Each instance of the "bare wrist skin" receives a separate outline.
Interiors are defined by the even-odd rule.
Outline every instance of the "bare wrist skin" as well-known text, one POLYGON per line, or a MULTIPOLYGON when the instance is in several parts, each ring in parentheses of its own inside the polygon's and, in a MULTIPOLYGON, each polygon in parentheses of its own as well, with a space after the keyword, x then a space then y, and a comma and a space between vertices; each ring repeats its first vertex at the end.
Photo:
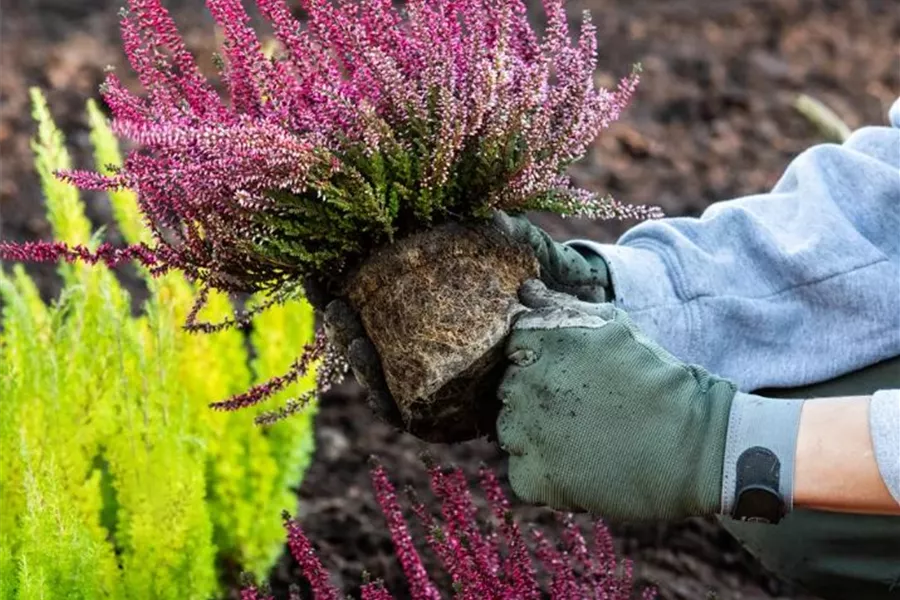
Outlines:
POLYGON ((873 447, 868 416, 870 398, 865 396, 813 399, 804 403, 801 412, 795 459, 794 486, 794 506, 827 511, 873 514, 900 515, 900 506, 890 493, 881 476, 873 447))

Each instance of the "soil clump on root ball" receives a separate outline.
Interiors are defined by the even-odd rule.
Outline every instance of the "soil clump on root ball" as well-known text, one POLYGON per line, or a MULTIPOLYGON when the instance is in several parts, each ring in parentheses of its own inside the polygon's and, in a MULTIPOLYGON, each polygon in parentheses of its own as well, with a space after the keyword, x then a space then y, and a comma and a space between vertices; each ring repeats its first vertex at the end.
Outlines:
POLYGON ((492 433, 499 408, 495 393, 506 338, 515 315, 522 310, 516 293, 523 282, 539 275, 539 265, 530 248, 515 242, 488 226, 472 226, 450 223, 407 237, 378 251, 351 277, 345 294, 360 315, 367 333, 379 352, 387 384, 396 401, 408 431, 430 442, 458 442, 492 433))

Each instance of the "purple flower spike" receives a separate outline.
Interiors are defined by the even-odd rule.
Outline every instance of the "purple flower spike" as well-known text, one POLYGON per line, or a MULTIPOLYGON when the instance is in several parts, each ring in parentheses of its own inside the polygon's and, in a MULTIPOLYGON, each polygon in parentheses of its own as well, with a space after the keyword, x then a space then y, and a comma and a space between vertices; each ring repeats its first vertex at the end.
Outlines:
MULTIPOLYGON (((617 574, 617 563, 608 529, 599 520, 595 525, 595 544, 590 547, 570 515, 560 515, 564 528, 561 546, 554 545, 542 532, 533 531, 534 550, 525 543, 495 474, 484 466, 480 472, 481 486, 487 497, 491 515, 498 521, 497 531, 478 515, 461 470, 457 469, 446 472, 433 464, 428 469, 433 490, 440 501, 442 518, 438 519, 412 493, 412 510, 426 530, 428 543, 452 578, 454 597, 460 600, 523 600, 547 597, 553 600, 587 599, 596 600, 629 600, 633 595, 632 567, 629 561, 624 561, 623 574, 617 574), (550 578, 547 590, 540 585, 535 564, 550 578)), ((376 498, 386 519, 396 554, 407 578, 411 599, 416 600, 438 600, 441 596, 432 582, 404 519, 395 489, 382 465, 374 460, 371 476, 376 498)), ((299 526, 285 514, 291 552, 312 586, 316 600, 336 598, 338 592, 328 585, 328 577, 299 526)), ((393 598, 380 581, 369 582, 367 574, 360 593, 364 600, 389 600, 393 598)), ((642 592, 642 600, 653 600, 657 595, 650 587, 642 592)))
POLYGON ((410 587, 410 592, 413 597, 423 600, 440 600, 440 595, 434 587, 422 563, 421 558, 414 545, 397 499, 395 490, 388 478, 382 465, 376 464, 372 470, 371 477, 376 498, 386 519, 394 545, 396 554, 400 562, 410 587))
POLYGON ((316 555, 311 543, 298 524, 285 512, 284 516, 284 525, 288 535, 288 544, 291 554, 299 565, 302 571, 310 583, 315 600, 339 600, 340 594, 338 590, 333 587, 329 581, 329 575, 316 555))

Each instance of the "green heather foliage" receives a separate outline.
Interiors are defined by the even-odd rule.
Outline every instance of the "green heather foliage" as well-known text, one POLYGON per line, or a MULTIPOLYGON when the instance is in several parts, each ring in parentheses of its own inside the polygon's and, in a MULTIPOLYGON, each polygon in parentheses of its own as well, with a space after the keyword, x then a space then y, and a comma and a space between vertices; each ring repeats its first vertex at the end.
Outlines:
MULTIPOLYGON (((60 297, 48 306, 42 302, 35 286, 19 265, 0 273, 2 324, 0 345, 0 599, 81 598, 211 598, 219 591, 217 565, 237 565, 262 577, 283 548, 282 510, 294 508, 296 500, 291 488, 300 482, 313 449, 312 419, 315 406, 266 430, 253 424, 253 414, 213 412, 207 405, 286 370, 301 347, 313 340, 313 313, 306 301, 291 301, 255 316, 249 349, 242 332, 232 329, 198 337, 181 329, 197 290, 175 271, 155 279, 141 271, 151 294, 139 317, 132 316, 130 295, 104 265, 61 264, 59 268, 64 284, 60 297)), ((54 172, 72 165, 40 91, 31 91, 38 133, 33 146, 55 240, 97 247, 76 188, 55 178, 54 172)), ((150 239, 132 192, 116 190, 109 196, 119 229, 130 244, 150 239)), ((88 104, 96 164, 104 168, 121 163, 117 143, 97 105, 88 104)), ((257 408, 262 411, 313 388, 313 372, 257 408)), ((218 321, 233 313, 228 297, 214 292, 202 316, 218 321)))

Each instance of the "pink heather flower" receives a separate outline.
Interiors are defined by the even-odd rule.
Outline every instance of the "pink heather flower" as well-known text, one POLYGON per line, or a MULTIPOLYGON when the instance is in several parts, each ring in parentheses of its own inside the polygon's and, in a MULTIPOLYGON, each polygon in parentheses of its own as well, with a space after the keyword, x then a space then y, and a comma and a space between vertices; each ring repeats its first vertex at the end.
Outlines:
POLYGON ((385 588, 381 582, 375 582, 364 585, 361 589, 361 594, 362 600, 393 600, 393 596, 385 588))
MULTIPOLYGON (((274 291, 305 276, 338 271, 395 236, 456 214, 470 219, 494 207, 512 211, 543 207, 579 217, 647 216, 647 209, 623 209, 608 199, 571 189, 563 171, 619 115, 635 91, 638 74, 625 77, 614 91, 593 87, 592 76, 596 63, 596 32, 586 15, 578 39, 570 41, 563 0, 546 0, 547 28, 543 41, 533 33, 523 0, 416 0, 399 10, 388 0, 363 0, 359 3, 304 0, 305 25, 293 18, 284 0, 257 0, 258 9, 271 25, 283 53, 268 59, 240 0, 207 0, 208 9, 224 34, 222 78, 228 93, 224 101, 197 67, 161 0, 130 0, 121 15, 123 48, 146 93, 142 98, 127 91, 112 73, 102 88, 117 133, 139 145, 118 173, 110 176, 74 171, 62 176, 85 189, 136 189, 157 244, 128 256, 143 263, 179 269, 211 286, 228 291, 274 291), (329 238, 309 226, 318 203, 335 230, 343 218, 362 242, 329 238), (376 155, 384 182, 373 181, 376 155)), ((122 257, 100 252, 47 252, 4 244, 0 253, 12 259, 117 261, 122 257)))
POLYGON ((249 585, 241 589, 240 596, 240 600, 273 600, 271 595, 261 593, 257 587, 253 585, 249 585))
POLYGON ((443 535, 457 551, 457 556, 461 557, 460 562, 468 567, 468 573, 463 575, 466 581, 463 588, 470 587, 469 594, 476 598, 485 589, 500 589, 502 585, 498 576, 500 572, 500 563, 495 539, 482 533, 477 524, 477 510, 470 495, 464 473, 458 469, 445 473, 435 464, 429 468, 432 489, 436 496, 442 503, 442 515, 444 522, 443 535))
MULTIPOLYGON (((499 524, 500 532, 500 538, 504 540, 508 548, 509 555, 504 564, 505 580, 522 592, 522 600, 532 599, 537 600, 540 596, 535 570, 529 557, 529 550, 525 543, 519 526, 513 518, 508 501, 503 492, 495 473, 486 466, 482 466, 479 471, 481 487, 485 494, 495 520, 499 524)), ((599 521, 597 526, 602 526, 599 521)))
MULTIPOLYGON (((293 296, 305 279, 326 280, 340 276, 385 243, 444 221, 485 219, 495 208, 515 213, 533 209, 594 218, 657 216, 653 208, 620 206, 609 198, 572 188, 565 170, 625 108, 639 80, 636 70, 612 90, 595 87, 596 32, 586 14, 578 37, 571 40, 563 0, 544 0, 548 28, 541 40, 530 27, 525 0, 410 0, 402 10, 387 0, 301 0, 305 22, 293 18, 284 0, 255 0, 261 14, 269 22, 280 47, 275 57, 266 57, 241 0, 206 0, 207 7, 224 35, 220 74, 225 90, 224 99, 200 71, 161 0, 129 0, 121 15, 122 47, 145 92, 139 96, 128 91, 113 73, 101 89, 116 133, 138 145, 113 175, 71 170, 59 175, 79 187, 98 190, 133 189, 154 238, 151 244, 118 249, 104 245, 94 250, 45 242, 19 245, 0 242, 0 258, 11 260, 100 262, 110 265, 133 259, 157 273, 175 269, 201 284, 202 289, 265 294, 275 302, 293 296)), ((220 408, 250 405, 266 394, 266 389, 250 391, 220 408)), ((187 324, 191 330, 212 331, 221 327, 195 322, 205 291, 187 324)), ((299 363, 280 381, 289 382, 297 377, 299 363)), ((222 325, 242 325, 246 320, 234 319, 222 325)))
MULTIPOLYGON (((435 466, 429 466, 432 488, 441 502, 441 523, 420 501, 414 500, 412 509, 428 532, 428 543, 451 575, 455 598, 479 600, 522 600, 548 597, 554 600, 626 600, 632 597, 633 587, 630 563, 626 561, 620 570, 612 548, 612 537, 601 521, 595 523, 595 544, 592 551, 570 515, 560 515, 564 528, 561 546, 554 545, 538 530, 531 533, 537 545, 533 553, 538 565, 551 579, 546 591, 539 584, 531 552, 522 540, 518 524, 512 519, 507 501, 493 472, 486 468, 481 468, 480 479, 492 514, 498 522, 487 528, 475 509, 462 472, 458 468, 446 472, 435 466)), ((382 466, 375 461, 371 474, 376 497, 386 518, 396 553, 409 583, 410 595, 413 600, 435 600, 441 597, 432 583, 409 533, 395 490, 382 466)), ((339 593, 328 584, 327 574, 299 526, 285 515, 291 553, 310 582, 315 600, 331 600, 339 593)), ((388 600, 392 597, 380 581, 364 584, 361 591, 362 598, 370 600, 388 600)), ((655 590, 648 588, 643 591, 643 600, 655 599, 655 590)))
POLYGON ((413 597, 423 600, 440 600, 440 596, 430 580, 411 538, 393 487, 382 465, 376 464, 371 471, 371 475, 375 496, 387 521, 395 548, 395 553, 404 571, 413 597))
POLYGON ((291 554, 297 562, 310 584, 315 600, 339 600, 340 594, 338 590, 331 585, 328 574, 318 558, 311 543, 298 524, 286 512, 283 516, 288 538, 287 542, 291 554))
MULTIPOLYGON (((316 339, 292 365, 289 371, 284 375, 275 377, 225 401, 213 403, 211 407, 218 410, 236 410, 255 405, 294 382, 307 372, 315 360, 323 358, 328 350, 328 342, 323 330, 316 334, 316 339)), ((320 382, 319 387, 324 389, 328 388, 324 382, 320 382)))
POLYGON ((240 600, 273 600, 272 596, 266 591, 265 587, 261 588, 257 586, 256 579, 252 574, 246 573, 241 574, 241 581, 240 600))

